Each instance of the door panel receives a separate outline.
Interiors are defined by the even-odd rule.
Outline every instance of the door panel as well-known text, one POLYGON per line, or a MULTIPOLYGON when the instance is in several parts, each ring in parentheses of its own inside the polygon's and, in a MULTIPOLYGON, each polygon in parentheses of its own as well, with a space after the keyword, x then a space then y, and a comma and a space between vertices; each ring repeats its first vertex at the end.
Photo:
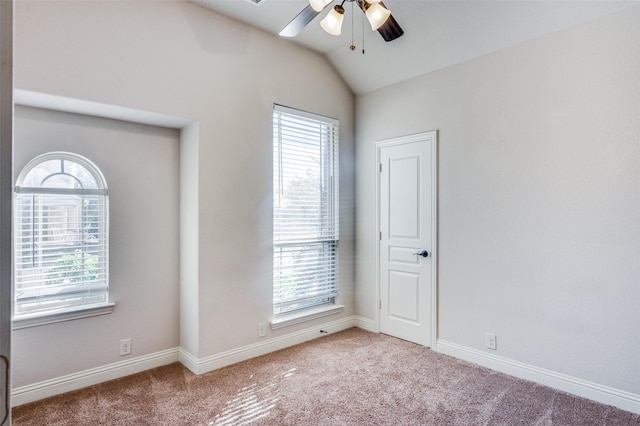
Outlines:
POLYGON ((421 158, 415 156, 403 158, 401 157, 397 158, 391 157, 388 160, 388 189, 389 191, 388 198, 392 200, 402 200, 402 202, 395 202, 388 205, 389 212, 388 217, 389 236, 392 238, 401 238, 405 239, 416 240, 420 238, 420 220, 418 200, 416 196, 420 190, 420 181, 419 179, 421 158))
POLYGON ((419 303, 418 302, 420 294, 420 274, 410 273, 394 270, 389 270, 389 317, 398 320, 403 320, 418 324, 420 321, 419 303))
POLYGON ((379 214, 380 236, 379 258, 380 306, 380 328, 381 332, 431 347, 433 319, 433 300, 434 272, 433 253, 435 242, 434 208, 435 180, 433 171, 435 167, 435 131, 425 134, 383 142, 379 146, 380 171, 379 176, 379 214), (426 249, 430 255, 424 258, 418 254, 426 249))
POLYGON ((414 248, 400 247, 389 247, 389 257, 388 261, 392 263, 397 263, 413 265, 419 265, 419 258, 414 255, 415 250, 414 248))

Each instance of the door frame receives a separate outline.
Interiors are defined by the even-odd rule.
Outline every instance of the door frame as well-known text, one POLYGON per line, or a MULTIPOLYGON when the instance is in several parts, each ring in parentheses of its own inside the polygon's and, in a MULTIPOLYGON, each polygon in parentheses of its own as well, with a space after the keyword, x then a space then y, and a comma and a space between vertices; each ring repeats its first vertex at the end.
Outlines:
POLYGON ((376 189, 375 194, 375 218, 376 228, 375 232, 376 260, 375 285, 376 289, 375 326, 376 333, 380 333, 380 305, 381 301, 380 276, 380 235, 381 225, 380 220, 381 184, 380 180, 381 152, 382 148, 410 143, 432 140, 431 149, 432 158, 431 165, 432 190, 431 197, 432 220, 431 225, 432 229, 431 254, 432 263, 431 280, 431 310, 432 314, 431 323, 431 349, 437 352, 438 326, 437 322, 438 316, 437 308, 438 304, 438 277, 437 268, 438 264, 437 229, 438 220, 437 216, 438 208, 437 202, 438 198, 438 183, 437 179, 438 173, 437 167, 438 161, 437 153, 438 137, 438 130, 433 130, 404 136, 376 141, 375 176, 376 189))
POLYGON ((14 101, 13 96, 14 10, 14 1, 0 1, 0 80, 0 210, 0 368, 2 372, 0 376, 0 391, 0 411, 0 424, 5 425, 11 424, 11 367, 10 363, 11 355, 11 316, 13 297, 12 272, 13 268, 12 255, 12 213, 13 191, 13 115, 14 101))

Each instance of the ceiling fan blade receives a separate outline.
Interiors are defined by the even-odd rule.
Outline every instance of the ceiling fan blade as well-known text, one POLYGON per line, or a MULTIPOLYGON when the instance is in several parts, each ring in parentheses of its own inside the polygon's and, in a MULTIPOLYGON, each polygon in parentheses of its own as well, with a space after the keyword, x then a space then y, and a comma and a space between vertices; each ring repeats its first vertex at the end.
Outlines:
POLYGON ((283 29, 282 29, 279 35, 285 37, 293 37, 298 35, 320 12, 315 11, 310 5, 308 5, 283 29))
MULTIPOLYGON (((398 38, 404 34, 404 32, 395 19, 391 14, 383 25, 377 30, 384 40, 388 42, 394 40, 398 38)), ((365 0, 358 0, 358 3, 364 14, 365 10, 365 0)), ((388 9, 381 0, 380 5, 388 9)))

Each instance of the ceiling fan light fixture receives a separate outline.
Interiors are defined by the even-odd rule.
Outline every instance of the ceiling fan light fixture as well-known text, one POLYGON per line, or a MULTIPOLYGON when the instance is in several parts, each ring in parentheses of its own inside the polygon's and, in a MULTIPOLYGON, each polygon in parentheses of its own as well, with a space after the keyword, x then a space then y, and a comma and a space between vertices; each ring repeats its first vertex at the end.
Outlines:
MULTIPOLYGON (((370 4, 365 13, 371 25, 372 30, 374 31, 381 27, 387 20, 391 16, 391 12, 383 6, 377 2, 376 3, 370 4)), ((369 3, 372 3, 368 0, 366 1, 369 3)))
POLYGON ((327 15, 320 23, 321 27, 328 33, 335 36, 339 36, 341 33, 341 28, 344 17, 344 9, 341 5, 336 5, 327 15))
POLYGON ((333 1, 334 0, 309 0, 309 3, 312 8, 317 12, 321 12, 325 7, 333 1))

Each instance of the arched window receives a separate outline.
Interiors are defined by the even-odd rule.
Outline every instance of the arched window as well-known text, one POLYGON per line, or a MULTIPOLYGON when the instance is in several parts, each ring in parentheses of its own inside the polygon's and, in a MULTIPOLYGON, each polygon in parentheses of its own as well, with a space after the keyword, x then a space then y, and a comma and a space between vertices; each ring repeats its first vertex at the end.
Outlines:
POLYGON ((108 300, 108 192, 105 180, 99 169, 90 161, 82 156, 65 152, 51 152, 39 156, 28 163, 18 176, 15 189, 14 230, 15 283, 14 288, 14 319, 62 313, 106 305, 108 300))

